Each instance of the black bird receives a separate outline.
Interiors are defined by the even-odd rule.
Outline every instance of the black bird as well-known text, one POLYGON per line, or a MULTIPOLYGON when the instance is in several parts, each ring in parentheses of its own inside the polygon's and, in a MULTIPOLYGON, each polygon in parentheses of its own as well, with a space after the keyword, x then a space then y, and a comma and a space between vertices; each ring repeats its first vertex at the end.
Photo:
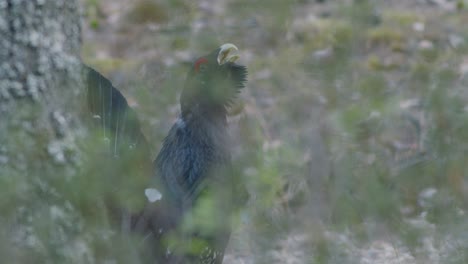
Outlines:
MULTIPOLYGON (((227 109, 245 84, 247 75, 247 67, 234 63, 239 57, 235 54, 238 48, 232 44, 226 44, 207 55, 199 58, 194 62, 187 76, 180 99, 181 114, 164 140, 161 150, 153 164, 152 183, 144 190, 149 202, 142 212, 132 216, 130 220, 130 229, 143 235, 152 259, 160 263, 222 263, 224 253, 230 234, 230 222, 233 209, 234 189, 238 183, 233 171, 230 159, 230 141, 227 123, 227 109)), ((135 114, 119 91, 113 87, 111 83, 96 71, 88 69, 88 102, 90 110, 109 140, 109 144, 112 154, 117 157, 131 149, 140 153, 149 153, 146 142, 135 114)))

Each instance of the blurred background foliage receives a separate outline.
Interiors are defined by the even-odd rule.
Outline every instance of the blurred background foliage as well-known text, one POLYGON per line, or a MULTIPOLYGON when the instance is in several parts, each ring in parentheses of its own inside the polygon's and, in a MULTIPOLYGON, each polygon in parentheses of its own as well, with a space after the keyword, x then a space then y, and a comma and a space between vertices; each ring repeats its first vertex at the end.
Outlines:
MULTIPOLYGON (((249 194, 248 202, 235 217, 235 228, 224 263, 468 263, 468 85, 468 3, 464 0, 336 0, 263 0, 259 1, 235 0, 137 0, 82 0, 84 15, 82 59, 110 78, 115 86, 122 91, 138 114, 154 158, 163 139, 179 112, 178 100, 187 70, 195 58, 226 42, 234 43, 240 48, 241 62, 249 68, 248 86, 231 113, 230 121, 235 141, 234 158, 249 194)), ((141 240, 116 231, 107 208, 111 205, 122 205, 136 211, 142 204, 142 197, 128 191, 145 185, 145 180, 127 177, 136 171, 129 157, 116 171, 107 172, 106 160, 100 158, 106 146, 104 141, 80 142, 91 153, 80 166, 80 176, 71 180, 49 174, 32 180, 20 175, 0 179, 0 206, 5 214, 19 207, 21 214, 5 226, 29 222, 18 237, 30 242, 37 250, 25 254, 6 250, 0 253, 26 263, 53 259, 60 263, 138 263, 135 245, 141 240), (48 200, 46 208, 39 201, 48 200)), ((11 146, 21 147, 19 133, 11 146)))
POLYGON ((248 86, 231 116, 231 126, 236 139, 235 158, 250 195, 247 206, 240 211, 226 263, 379 263, 468 263, 467 203, 468 185, 467 173, 468 79, 468 14, 465 1, 388 1, 368 0, 316 1, 310 0, 282 1, 220 1, 97 0, 84 2, 86 12, 83 51, 83 59, 105 73, 126 95, 138 113, 155 156, 164 136, 178 113, 178 97, 187 69, 194 58, 225 42, 232 42, 241 49, 241 62, 249 67, 248 86))

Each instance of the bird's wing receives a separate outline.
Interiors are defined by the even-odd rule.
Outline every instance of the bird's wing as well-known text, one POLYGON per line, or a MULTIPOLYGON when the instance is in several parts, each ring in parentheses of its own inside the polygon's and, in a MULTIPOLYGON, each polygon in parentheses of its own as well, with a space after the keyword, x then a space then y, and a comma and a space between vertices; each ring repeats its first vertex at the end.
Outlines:
POLYGON ((127 101, 124 97, 121 92, 116 89, 108 79, 92 68, 85 66, 87 73, 87 100, 90 113, 101 131, 103 136, 109 142, 110 151, 114 157, 119 157, 127 152, 138 151, 149 160, 150 153, 146 139, 142 133, 139 121, 133 109, 129 107, 127 101))
POLYGON ((107 149, 102 157, 102 167, 99 173, 106 175, 112 184, 112 199, 118 203, 111 202, 110 206, 118 222, 122 227, 123 231, 129 231, 135 223, 139 221, 141 209, 144 198, 144 191, 151 177, 152 169, 151 153, 146 139, 141 131, 140 123, 135 112, 128 104, 121 92, 116 89, 108 79, 95 70, 87 66, 82 66, 86 77, 87 102, 89 112, 99 139, 104 138, 107 149), (132 204, 127 201, 140 201, 132 204))

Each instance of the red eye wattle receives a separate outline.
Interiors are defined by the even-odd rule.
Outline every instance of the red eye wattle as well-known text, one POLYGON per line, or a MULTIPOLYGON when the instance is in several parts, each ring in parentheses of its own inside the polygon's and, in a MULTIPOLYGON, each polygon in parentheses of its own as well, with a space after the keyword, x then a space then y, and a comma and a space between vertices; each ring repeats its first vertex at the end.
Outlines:
POLYGON ((201 65, 206 63, 209 61, 205 58, 200 58, 195 62, 194 66, 195 72, 199 72, 200 68, 201 65))

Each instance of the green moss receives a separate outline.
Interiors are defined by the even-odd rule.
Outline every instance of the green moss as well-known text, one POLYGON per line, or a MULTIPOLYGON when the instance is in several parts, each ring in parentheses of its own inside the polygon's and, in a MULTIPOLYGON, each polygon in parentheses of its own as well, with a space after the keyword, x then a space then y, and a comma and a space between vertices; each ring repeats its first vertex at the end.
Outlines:
POLYGON ((367 65, 368 69, 372 70, 377 71, 394 70, 399 68, 400 66, 396 61, 389 59, 391 60, 384 61, 374 54, 372 54, 368 56, 367 61, 367 65))
POLYGON ((420 49, 419 52, 420 55, 423 60, 427 62, 435 62, 437 59, 439 55, 439 51, 438 49, 434 47, 435 48, 424 49, 420 49))
POLYGON ((96 19, 92 19, 91 18, 90 23, 91 28, 95 29, 99 28, 99 21, 96 19))
POLYGON ((392 27, 384 26, 379 26, 381 27, 373 28, 368 30, 367 35, 368 43, 372 46, 383 45, 390 46, 394 44, 395 43, 399 43, 404 41, 406 37, 405 36, 401 31, 392 27))
POLYGON ((351 25, 345 21, 327 19, 320 20, 310 28, 310 31, 304 33, 304 43, 307 49, 322 49, 330 46, 337 49, 349 48, 350 41, 354 38, 354 33, 353 29, 351 25))
POLYGON ((187 39, 188 38, 181 37, 177 37, 176 35, 172 41, 172 47, 175 49, 185 49, 189 48, 189 43, 187 39))
POLYGON ((381 74, 370 74, 360 79, 357 85, 357 88, 365 97, 370 98, 374 100, 377 97, 382 96, 387 87, 386 81, 381 74))
POLYGON ((430 79, 430 78, 432 71, 431 65, 430 65, 426 63, 416 63, 411 66, 410 73, 411 79, 417 83, 424 85, 427 85, 427 83, 430 79))
POLYGON ((88 0, 85 5, 85 14, 88 20, 88 22, 90 26, 92 29, 96 29, 99 28, 99 17, 101 13, 100 10, 99 1, 97 0, 88 0))
POLYGON ((168 10, 162 5, 152 0, 141 0, 134 4, 134 5, 130 11, 127 15, 128 20, 134 23, 141 24, 150 22, 155 23, 162 23, 168 21, 168 10))
POLYGON ((357 124, 361 121, 365 120, 369 115, 369 109, 365 106, 361 104, 356 103, 348 107, 343 113, 341 120, 342 124, 344 124, 347 131, 352 133, 351 134, 351 135, 355 134, 357 128, 357 124))
POLYGON ((383 65, 383 63, 380 58, 376 55, 372 54, 373 55, 368 56, 367 61, 367 65, 369 69, 374 70, 379 70, 384 68, 383 65))
POLYGON ((393 42, 390 47, 393 52, 398 52, 402 53, 407 51, 407 45, 406 47, 405 43, 401 42, 393 42))
POLYGON ((412 24, 421 20, 420 16, 419 16, 414 12, 405 11, 399 10, 384 10, 382 15, 384 23, 393 24, 395 24, 399 26, 411 26, 412 24))

